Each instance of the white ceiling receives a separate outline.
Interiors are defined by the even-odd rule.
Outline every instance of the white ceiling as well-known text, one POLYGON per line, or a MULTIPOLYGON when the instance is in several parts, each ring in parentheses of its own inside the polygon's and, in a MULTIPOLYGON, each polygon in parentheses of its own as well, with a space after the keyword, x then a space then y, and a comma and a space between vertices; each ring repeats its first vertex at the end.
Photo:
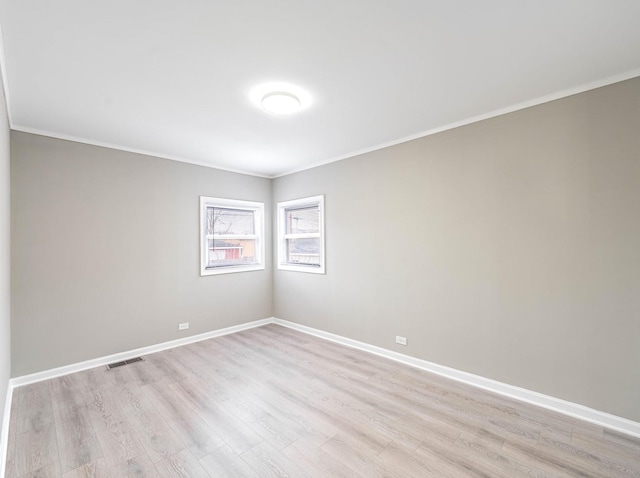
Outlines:
POLYGON ((412 0, 235 0, 231 1, 123 0, 2 0, 0 13, 11 124, 13 128, 270 177, 324 163, 487 116, 640 75, 640 0, 460 0, 456 1, 412 0), (248 95, 253 86, 268 81, 283 81, 297 84, 312 93, 313 105, 294 117, 273 117, 254 107, 248 95))

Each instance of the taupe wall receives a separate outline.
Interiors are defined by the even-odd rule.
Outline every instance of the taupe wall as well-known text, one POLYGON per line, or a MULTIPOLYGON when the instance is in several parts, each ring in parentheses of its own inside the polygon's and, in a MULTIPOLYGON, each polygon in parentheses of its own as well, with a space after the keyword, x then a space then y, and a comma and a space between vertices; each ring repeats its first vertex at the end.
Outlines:
POLYGON ((581 404, 635 420, 640 420, 640 79, 636 79, 274 180, 274 202, 325 193, 327 275, 274 271, 275 316, 581 404), (407 348, 394 344, 396 334, 408 337, 407 348))
MULTIPOLYGON (((2 415, 4 411, 7 388, 10 376, 11 361, 10 356, 10 149, 10 137, 5 98, 2 85, 0 81, 0 431, 2 427, 2 415)), ((1 464, 5 457, 0 457, 1 464)))
MULTIPOLYGON (((269 253, 266 270, 204 277, 199 276, 199 195, 259 201, 269 204, 271 197, 271 180, 29 134, 11 132, 12 261, 14 265, 12 273, 12 375, 17 376, 272 316, 272 273, 269 253), (177 323, 189 321, 192 327, 186 332, 178 332, 177 323)), ((270 215, 267 210, 267 237, 271 236, 270 215)))

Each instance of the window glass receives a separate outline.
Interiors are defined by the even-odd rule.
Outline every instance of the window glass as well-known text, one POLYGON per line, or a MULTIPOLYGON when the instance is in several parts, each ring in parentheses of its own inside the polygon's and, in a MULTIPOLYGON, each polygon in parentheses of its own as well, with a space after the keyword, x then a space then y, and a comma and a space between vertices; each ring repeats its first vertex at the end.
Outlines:
POLYGON ((201 262, 201 275, 206 275, 264 269, 264 207, 263 203, 205 197, 201 197, 201 215, 203 223, 201 262))
POLYGON ((324 245, 324 196, 317 196, 306 198, 278 203, 278 269, 285 270, 318 273, 324 274, 325 270, 324 245))

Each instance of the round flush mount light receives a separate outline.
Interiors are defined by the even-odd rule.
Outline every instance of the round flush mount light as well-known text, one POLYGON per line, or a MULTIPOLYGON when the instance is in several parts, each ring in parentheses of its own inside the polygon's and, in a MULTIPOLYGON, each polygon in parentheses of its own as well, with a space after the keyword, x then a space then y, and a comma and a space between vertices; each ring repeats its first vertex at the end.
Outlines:
POLYGON ((277 116, 294 114, 308 107, 311 103, 311 97, 309 93, 303 89, 293 84, 278 82, 271 82, 259 85, 252 89, 250 93, 250 98, 255 105, 266 112, 277 116))
POLYGON ((301 106, 300 100, 293 94, 286 92, 272 92, 267 94, 262 98, 261 105, 264 110, 273 114, 282 114, 286 115, 295 113, 300 110, 301 106))

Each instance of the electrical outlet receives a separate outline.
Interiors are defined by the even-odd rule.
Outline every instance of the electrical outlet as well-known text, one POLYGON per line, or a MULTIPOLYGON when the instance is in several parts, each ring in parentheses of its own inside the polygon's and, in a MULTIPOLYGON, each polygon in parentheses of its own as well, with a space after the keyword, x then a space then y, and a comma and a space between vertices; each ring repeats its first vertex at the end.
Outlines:
POLYGON ((400 336, 396 336, 396 343, 402 345, 407 345, 407 338, 405 337, 400 336))
POLYGON ((180 331, 189 329, 189 323, 182 323, 178 324, 178 330, 180 331))

